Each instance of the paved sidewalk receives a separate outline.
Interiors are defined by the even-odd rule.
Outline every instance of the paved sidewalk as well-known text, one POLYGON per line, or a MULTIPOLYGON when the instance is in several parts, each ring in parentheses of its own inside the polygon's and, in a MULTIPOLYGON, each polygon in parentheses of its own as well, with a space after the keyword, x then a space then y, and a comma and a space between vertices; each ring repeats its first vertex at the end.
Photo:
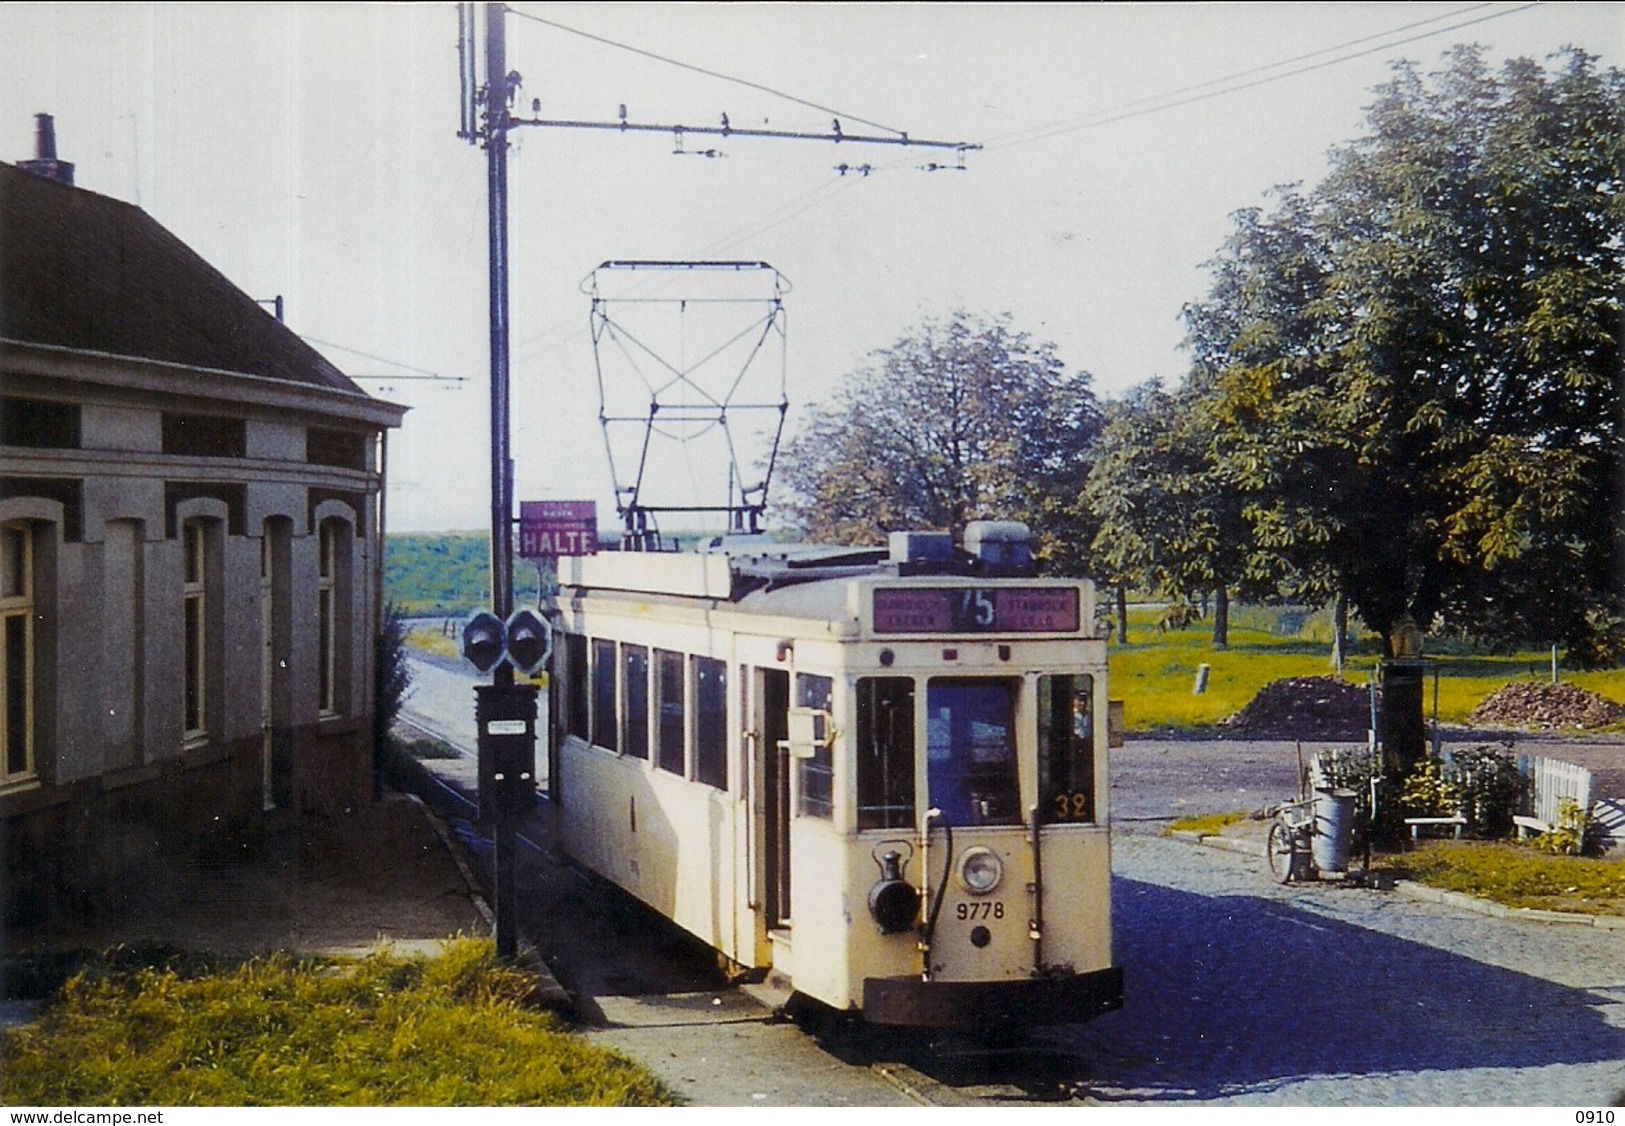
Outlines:
POLYGON ((306 816, 295 826, 269 838, 255 855, 225 864, 155 865, 146 878, 127 887, 125 903, 109 906, 106 920, 92 923, 54 923, 9 931, 5 936, 7 950, 103 950, 119 945, 158 945, 228 954, 250 954, 281 950, 304 954, 357 954, 384 942, 404 952, 433 952, 448 936, 489 933, 479 902, 424 804, 407 794, 390 792, 380 801, 346 816, 306 816))

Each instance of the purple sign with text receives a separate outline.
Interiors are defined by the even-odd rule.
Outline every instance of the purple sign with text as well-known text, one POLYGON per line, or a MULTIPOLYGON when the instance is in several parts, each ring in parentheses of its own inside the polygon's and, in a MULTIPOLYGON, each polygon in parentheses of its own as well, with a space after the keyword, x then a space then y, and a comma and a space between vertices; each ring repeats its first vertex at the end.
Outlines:
POLYGON ((597 554, 597 522, 595 501, 537 501, 520 503, 520 529, 518 554, 525 559, 540 559, 597 554))

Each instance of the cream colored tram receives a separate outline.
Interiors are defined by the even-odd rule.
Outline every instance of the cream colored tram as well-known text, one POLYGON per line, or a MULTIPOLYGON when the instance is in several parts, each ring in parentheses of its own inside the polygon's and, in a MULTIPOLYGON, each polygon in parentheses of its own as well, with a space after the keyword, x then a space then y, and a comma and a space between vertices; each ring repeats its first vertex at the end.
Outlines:
POLYGON ((1095 625, 1092 584, 1030 577, 1023 527, 986 521, 966 528, 967 553, 940 534, 894 533, 889 550, 723 547, 704 553, 613 552, 562 563, 549 786, 570 855, 705 941, 740 967, 773 973, 805 996, 880 1024, 933 1027, 1075 1022, 1121 1005, 1123 975, 1112 959, 1110 844, 1107 820, 1106 645, 1095 625))

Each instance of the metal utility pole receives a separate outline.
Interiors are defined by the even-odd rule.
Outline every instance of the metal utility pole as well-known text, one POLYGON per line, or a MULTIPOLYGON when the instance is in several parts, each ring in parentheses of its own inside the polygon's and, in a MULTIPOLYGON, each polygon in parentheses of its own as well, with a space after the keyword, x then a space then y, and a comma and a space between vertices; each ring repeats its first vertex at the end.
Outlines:
MULTIPOLYGON (((496 2, 486 4, 487 20, 485 53, 488 81, 486 101, 486 138, 488 193, 491 469, 492 593, 496 616, 506 619, 512 610, 512 467, 510 443, 507 158, 510 86, 506 61, 504 3, 496 2)), ((504 663, 496 671, 496 683, 512 683, 512 669, 504 663)))
MULTIPOLYGON (((514 682, 514 663, 528 671, 546 665, 546 654, 534 662, 526 655, 548 631, 543 621, 519 622, 513 607, 514 482, 510 427, 507 135, 516 125, 673 133, 680 152, 684 135, 810 140, 956 150, 960 157, 980 144, 913 139, 907 135, 846 134, 837 118, 828 133, 731 128, 724 113, 721 127, 635 123, 622 118, 614 123, 513 118, 510 105, 520 78, 507 67, 505 32, 506 4, 485 2, 484 87, 475 75, 475 4, 459 2, 459 75, 462 91, 459 137, 486 148, 488 185, 492 613, 476 615, 465 629, 462 649, 479 670, 492 672, 492 684, 477 686, 476 720, 479 728, 481 817, 494 823, 495 936, 498 956, 509 960, 516 955, 516 819, 532 802, 537 687, 514 682)), ((932 163, 923 167, 930 172, 948 167, 932 163)))
MULTIPOLYGON (((487 3, 485 61, 487 78, 485 143, 487 156, 489 269, 491 519, 491 582, 495 617, 505 622, 512 612, 512 563, 513 479, 510 437, 507 155, 511 88, 506 60, 504 3, 487 3)), ((512 960, 517 952, 516 898, 516 830, 514 814, 505 808, 496 815, 493 865, 495 940, 498 957, 512 960)), ((506 712, 501 703, 514 694, 513 667, 500 661, 493 671, 492 687, 481 689, 477 713, 482 739, 486 737, 488 713, 506 712)))

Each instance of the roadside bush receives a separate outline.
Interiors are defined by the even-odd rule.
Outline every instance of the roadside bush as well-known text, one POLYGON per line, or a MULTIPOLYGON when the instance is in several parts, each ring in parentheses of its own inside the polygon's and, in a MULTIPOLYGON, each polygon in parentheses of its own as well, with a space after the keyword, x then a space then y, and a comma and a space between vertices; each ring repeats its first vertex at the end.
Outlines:
POLYGON ((1519 772, 1515 755, 1511 751, 1480 745, 1472 748, 1453 751, 1452 760, 1461 795, 1461 809, 1467 820, 1467 834, 1482 839, 1498 839, 1508 837, 1513 831, 1513 819, 1528 791, 1531 781, 1519 772))
POLYGON ((378 731, 385 733, 389 732, 401 709, 411 682, 411 671, 407 659, 407 624, 397 605, 392 600, 385 608, 379 631, 376 672, 377 680, 376 712, 378 731))
POLYGON ((1571 799, 1564 799, 1560 804, 1557 826, 1537 836, 1531 844, 1540 851, 1554 855, 1575 856, 1596 856, 1602 853, 1600 825, 1593 823, 1587 811, 1581 809, 1578 803, 1571 799))
POLYGON ((1397 798, 1404 814, 1416 817, 1437 817, 1455 815, 1462 806, 1464 793, 1463 787, 1447 774, 1441 760, 1432 756, 1427 756, 1418 761, 1408 777, 1404 779, 1397 798))
POLYGON ((1331 788, 1354 791, 1355 797, 1355 813, 1357 822, 1368 823, 1371 816, 1372 781, 1381 775, 1381 759, 1368 748, 1335 749, 1320 755, 1322 777, 1331 788))

